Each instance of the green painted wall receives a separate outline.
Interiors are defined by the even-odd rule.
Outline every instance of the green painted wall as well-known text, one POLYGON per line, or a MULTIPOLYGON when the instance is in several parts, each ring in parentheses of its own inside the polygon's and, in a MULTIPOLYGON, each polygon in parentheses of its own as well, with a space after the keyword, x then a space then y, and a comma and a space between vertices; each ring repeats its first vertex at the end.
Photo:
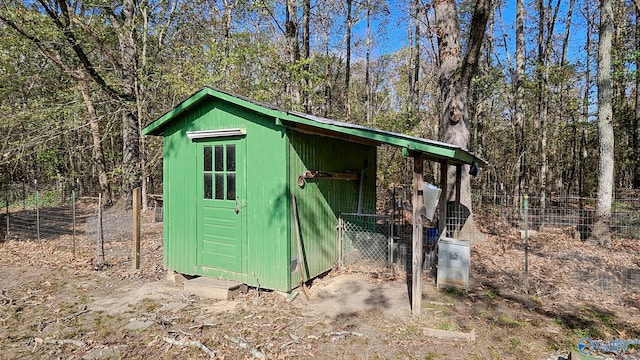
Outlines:
POLYGON ((275 125, 275 120, 224 101, 213 100, 200 103, 170 123, 164 131, 164 160, 165 234, 164 263, 166 268, 190 275, 202 275, 245 282, 250 285, 285 291, 290 290, 289 249, 288 203, 287 168, 286 164, 287 142, 283 128, 275 125), (220 129, 241 127, 246 129, 246 198, 240 206, 243 212, 244 230, 243 256, 246 260, 242 273, 232 273, 218 270, 214 267, 200 267, 196 265, 197 200, 200 196, 195 180, 202 174, 196 173, 197 145, 185 136, 187 131, 220 129))
MULTIPOLYGON (((359 171, 364 169, 363 198, 363 213, 375 213, 376 159, 376 147, 318 136, 289 131, 288 135, 290 140, 289 153, 289 183, 296 197, 300 221, 301 237, 305 255, 308 277, 312 278, 332 268, 338 259, 338 242, 336 229, 339 213, 352 213, 357 211, 359 182, 355 181, 323 179, 308 179, 302 189, 297 184, 297 177, 305 171, 345 172, 345 170, 359 171)), ((294 224, 291 220, 291 261, 296 262, 297 248, 294 224)), ((298 285, 300 272, 292 272, 292 285, 298 285)))
MULTIPOLYGON (((338 250, 336 225, 339 213, 357 211, 359 181, 319 179, 308 180, 302 189, 297 184, 297 177, 306 170, 320 170, 328 172, 360 171, 364 169, 364 213, 375 213, 375 191, 376 147, 291 131, 277 125, 275 119, 221 100, 211 99, 193 107, 168 124, 164 131, 164 218, 165 234, 164 263, 166 268, 190 275, 201 275, 244 282, 251 286, 287 291, 298 285, 301 274, 295 270, 297 249, 290 194, 292 190, 296 195, 308 278, 312 278, 332 268, 337 260, 338 250), (239 204, 243 217, 243 264, 241 273, 225 271, 212 266, 197 266, 197 252, 198 200, 202 195, 196 180, 202 175, 197 171, 198 145, 186 136, 186 131, 238 128, 246 128, 245 142, 246 148, 245 168, 246 180, 246 198, 239 204)), ((199 140, 215 144, 215 139, 199 140)))

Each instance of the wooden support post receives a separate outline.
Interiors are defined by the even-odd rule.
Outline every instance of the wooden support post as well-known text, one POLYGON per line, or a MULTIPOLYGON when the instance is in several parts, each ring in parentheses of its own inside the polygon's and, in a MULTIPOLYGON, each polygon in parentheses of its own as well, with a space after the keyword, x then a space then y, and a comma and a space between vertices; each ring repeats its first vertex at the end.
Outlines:
POLYGON ((417 316, 421 314, 422 293, 422 272, 423 250, 423 235, 422 218, 424 205, 423 194, 423 158, 421 153, 414 154, 413 189, 413 195, 412 199, 413 209, 413 226, 412 249, 413 258, 412 263, 412 292, 411 301, 412 315, 417 316))
POLYGON ((132 256, 133 264, 133 269, 139 269, 140 267, 140 215, 141 193, 141 189, 138 187, 133 190, 133 252, 132 256))
POLYGON ((455 190, 456 188, 455 195, 455 208, 457 213, 455 214, 456 226, 454 230, 454 237, 458 237, 461 230, 463 224, 461 222, 463 214, 462 215, 461 200, 461 185, 462 169, 462 165, 456 165, 456 177, 455 190))
POLYGON ((461 199, 461 186, 462 166, 460 165, 456 165, 456 185, 455 183, 456 189, 456 200, 455 198, 456 204, 459 204, 461 199))
POLYGON ((440 164, 440 188, 442 189, 440 197, 439 207, 439 231, 440 237, 446 237, 447 212, 447 205, 449 193, 448 190, 448 162, 443 160, 440 164))

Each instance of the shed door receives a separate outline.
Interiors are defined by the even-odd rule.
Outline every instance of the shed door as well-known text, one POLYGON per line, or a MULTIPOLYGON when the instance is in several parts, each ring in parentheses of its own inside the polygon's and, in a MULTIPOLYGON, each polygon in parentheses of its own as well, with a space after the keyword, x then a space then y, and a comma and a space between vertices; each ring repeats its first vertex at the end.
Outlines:
POLYGON ((198 165, 199 172, 198 177, 199 198, 198 205, 198 238, 197 263, 201 266, 239 273, 243 272, 243 257, 244 237, 243 220, 246 209, 244 202, 246 192, 245 167, 245 148, 243 139, 226 139, 198 143, 199 150, 198 165))

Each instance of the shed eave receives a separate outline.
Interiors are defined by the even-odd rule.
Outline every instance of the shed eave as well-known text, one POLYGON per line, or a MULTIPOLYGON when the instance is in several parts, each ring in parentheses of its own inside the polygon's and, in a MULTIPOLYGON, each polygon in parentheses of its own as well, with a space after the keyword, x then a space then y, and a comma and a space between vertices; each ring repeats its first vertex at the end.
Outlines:
MULTIPOLYGON (((311 116, 307 117, 302 114, 294 113, 289 113, 287 118, 283 119, 286 125, 291 128, 296 129, 296 124, 304 124, 307 132, 311 129, 321 129, 338 133, 344 134, 374 142, 378 144, 385 144, 423 153, 430 159, 447 160, 451 165, 462 164, 471 164, 475 163, 482 167, 489 165, 486 161, 463 149, 455 145, 442 142, 425 139, 403 134, 390 132, 386 131, 333 121, 326 119, 317 120, 311 116)), ((316 134, 323 135, 323 131, 317 131, 316 134)))
POLYGON ((373 145, 385 144, 423 153, 427 158, 446 160, 452 165, 461 164, 471 164, 475 163, 481 167, 488 166, 487 162, 470 152, 452 144, 417 137, 333 120, 296 112, 283 110, 277 107, 262 103, 239 96, 230 94, 210 87, 204 87, 153 122, 145 127, 142 131, 142 135, 162 135, 165 127, 172 121, 183 113, 208 97, 216 98, 254 111, 272 118, 277 124, 281 124, 298 131, 340 138, 351 141, 356 141, 373 145))
POLYGON ((162 135, 165 126, 180 115, 208 97, 216 98, 266 115, 275 118, 286 116, 284 113, 274 108, 270 108, 254 102, 208 87, 205 87, 192 95, 172 109, 142 129, 142 135, 162 135))

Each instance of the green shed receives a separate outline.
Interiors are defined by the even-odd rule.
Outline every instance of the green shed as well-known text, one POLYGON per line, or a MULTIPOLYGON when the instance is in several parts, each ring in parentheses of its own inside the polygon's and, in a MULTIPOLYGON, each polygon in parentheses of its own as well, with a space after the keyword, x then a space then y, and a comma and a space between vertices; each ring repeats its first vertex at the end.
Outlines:
POLYGON ((165 268, 179 273, 232 280, 258 287, 288 292, 300 284, 296 227, 293 215, 292 193, 296 199, 304 265, 307 279, 316 277, 332 268, 338 259, 337 226, 339 214, 349 212, 375 213, 376 197, 376 147, 384 143, 401 147, 409 154, 418 153, 426 158, 449 164, 471 164, 477 160, 472 154, 453 145, 355 125, 285 110, 211 88, 205 87, 144 128, 143 135, 163 135, 164 257, 165 268))

